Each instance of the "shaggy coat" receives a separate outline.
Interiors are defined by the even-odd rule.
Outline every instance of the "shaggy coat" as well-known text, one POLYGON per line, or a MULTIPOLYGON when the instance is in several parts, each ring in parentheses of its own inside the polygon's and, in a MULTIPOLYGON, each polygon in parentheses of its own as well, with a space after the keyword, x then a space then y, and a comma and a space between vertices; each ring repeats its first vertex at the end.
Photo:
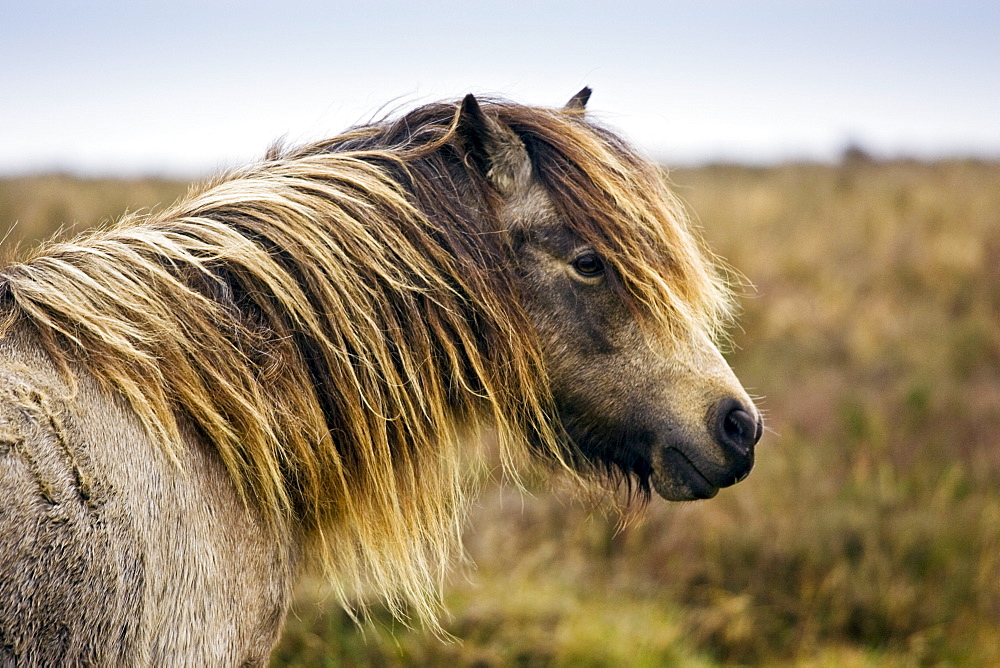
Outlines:
MULTIPOLYGON (((379 595, 396 613, 436 627, 441 585, 455 557, 479 434, 494 433, 506 469, 512 473, 531 459, 587 477, 596 472, 675 499, 705 496, 745 475, 753 458, 721 473, 677 445, 649 454, 630 450, 620 437, 601 437, 596 409, 575 409, 570 380, 558 323, 532 279, 542 271, 526 260, 554 244, 586 244, 588 260, 573 259, 575 288, 598 290, 616 310, 604 338, 634 322, 628 349, 708 350, 685 358, 698 375, 709 360, 714 384, 743 402, 711 423, 741 443, 760 437, 756 413, 712 345, 730 318, 727 282, 665 186, 661 172, 614 134, 587 121, 582 110, 588 90, 559 111, 497 101, 438 103, 301 148, 272 150, 264 161, 219 179, 156 215, 134 215, 70 242, 51 243, 0 273, 0 664, 263 664, 279 633, 295 578, 305 567, 321 567, 344 601, 360 591, 379 595), (674 479, 668 455, 702 473, 674 479)), ((629 356, 627 363, 642 370, 654 363, 629 356)), ((692 424, 705 431, 703 401, 692 424)))

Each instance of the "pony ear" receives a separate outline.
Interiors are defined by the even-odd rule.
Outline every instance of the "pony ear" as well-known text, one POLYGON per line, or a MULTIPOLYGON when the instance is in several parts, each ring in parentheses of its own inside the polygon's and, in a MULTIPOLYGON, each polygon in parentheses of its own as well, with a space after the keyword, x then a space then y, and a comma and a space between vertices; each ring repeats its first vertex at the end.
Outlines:
POLYGON ((523 142, 512 130, 484 113, 475 96, 470 93, 463 100, 459 109, 456 130, 465 150, 466 156, 475 168, 480 171, 497 191, 506 196, 513 194, 518 188, 526 186, 531 177, 531 162, 523 142))
POLYGON ((563 109, 564 111, 575 112, 582 112, 584 111, 592 93, 591 88, 585 86, 567 102, 563 109))
POLYGON ((490 152, 488 148, 490 141, 490 131, 489 124, 475 96, 470 93, 462 101, 457 122, 457 132, 464 144, 466 156, 483 175, 487 174, 491 165, 490 152))

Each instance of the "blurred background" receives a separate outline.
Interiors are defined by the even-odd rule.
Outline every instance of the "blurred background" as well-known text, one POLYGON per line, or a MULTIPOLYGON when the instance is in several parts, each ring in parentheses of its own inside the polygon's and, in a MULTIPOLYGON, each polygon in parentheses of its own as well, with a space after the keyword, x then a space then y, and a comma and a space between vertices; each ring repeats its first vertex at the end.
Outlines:
POLYGON ((752 476, 707 503, 672 505, 656 500, 629 526, 540 483, 522 491, 490 484, 472 513, 465 541, 476 568, 458 569, 447 591, 449 644, 401 625, 379 610, 368 628, 360 630, 315 587, 304 586, 273 665, 800 665, 1000 665, 1000 121, 1000 5, 988 2, 434 2, 3 2, 0 7, 0 255, 7 257, 60 230, 65 234, 175 200, 192 182, 260 156, 280 136, 294 143, 332 134, 394 109, 473 92, 558 107, 585 84, 593 87, 593 117, 620 129, 661 163, 714 248, 749 279, 730 363, 751 392, 762 396, 769 423, 752 476))
POLYGON ((594 110, 656 156, 673 165, 713 161, 764 162, 835 159, 846 143, 857 143, 881 157, 1000 156, 1000 8, 994 2, 860 1, 825 3, 783 0, 619 2, 521 0, 490 2, 375 0, 366 2, 171 0, 64 2, 3 0, 0 4, 0 91, 0 174, 59 170, 101 175, 201 175, 257 157, 272 140, 285 135, 294 142, 323 136, 388 109, 469 93, 496 93, 524 103, 560 105, 585 84, 595 89, 594 110))

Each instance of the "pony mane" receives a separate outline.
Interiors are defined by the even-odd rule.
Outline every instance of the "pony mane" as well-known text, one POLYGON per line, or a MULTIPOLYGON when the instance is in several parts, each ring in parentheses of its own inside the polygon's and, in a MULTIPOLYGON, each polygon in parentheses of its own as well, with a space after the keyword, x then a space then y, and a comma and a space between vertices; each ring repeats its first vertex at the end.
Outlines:
MULTIPOLYGON (((132 216, 72 241, 42 246, 33 256, 0 272, 0 310, 7 324, 28 323, 58 366, 68 373, 77 365, 125 397, 150 434, 182 466, 180 421, 188 420, 218 454, 242 495, 279 534, 302 531, 309 541, 307 551, 326 569, 343 600, 353 590, 374 591, 401 617, 408 611, 436 630, 441 584, 457 555, 468 483, 470 435, 485 427, 496 431, 505 471, 513 472, 533 455, 567 465, 577 462, 558 425, 537 342, 519 300, 519 288, 510 267, 511 240, 499 223, 501 199, 464 151, 457 128, 459 104, 437 103, 294 150, 272 149, 263 162, 227 175, 159 214, 132 216)), ((694 329, 717 335, 727 323, 730 303, 724 279, 654 166, 613 133, 588 123, 581 112, 540 109, 491 99, 481 109, 514 131, 525 144, 535 172, 564 220, 616 267, 616 287, 653 331, 680 338, 694 329)))

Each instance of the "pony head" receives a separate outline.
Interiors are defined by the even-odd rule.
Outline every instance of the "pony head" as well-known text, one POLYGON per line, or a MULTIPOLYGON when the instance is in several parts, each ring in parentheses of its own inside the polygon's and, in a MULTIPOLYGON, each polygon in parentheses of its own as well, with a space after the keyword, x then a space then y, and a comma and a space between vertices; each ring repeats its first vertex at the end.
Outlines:
POLYGON ((480 105, 471 94, 462 101, 456 126, 467 148, 469 159, 502 198, 499 227, 509 236, 510 264, 518 278, 518 294, 539 350, 560 431, 568 438, 570 455, 645 493, 651 487, 667 500, 704 499, 745 478, 753 466, 755 445, 763 429, 758 412, 716 346, 732 313, 724 271, 696 234, 657 167, 647 162, 615 135, 588 122, 583 112, 590 90, 584 88, 561 110, 544 112, 511 105, 480 105))

